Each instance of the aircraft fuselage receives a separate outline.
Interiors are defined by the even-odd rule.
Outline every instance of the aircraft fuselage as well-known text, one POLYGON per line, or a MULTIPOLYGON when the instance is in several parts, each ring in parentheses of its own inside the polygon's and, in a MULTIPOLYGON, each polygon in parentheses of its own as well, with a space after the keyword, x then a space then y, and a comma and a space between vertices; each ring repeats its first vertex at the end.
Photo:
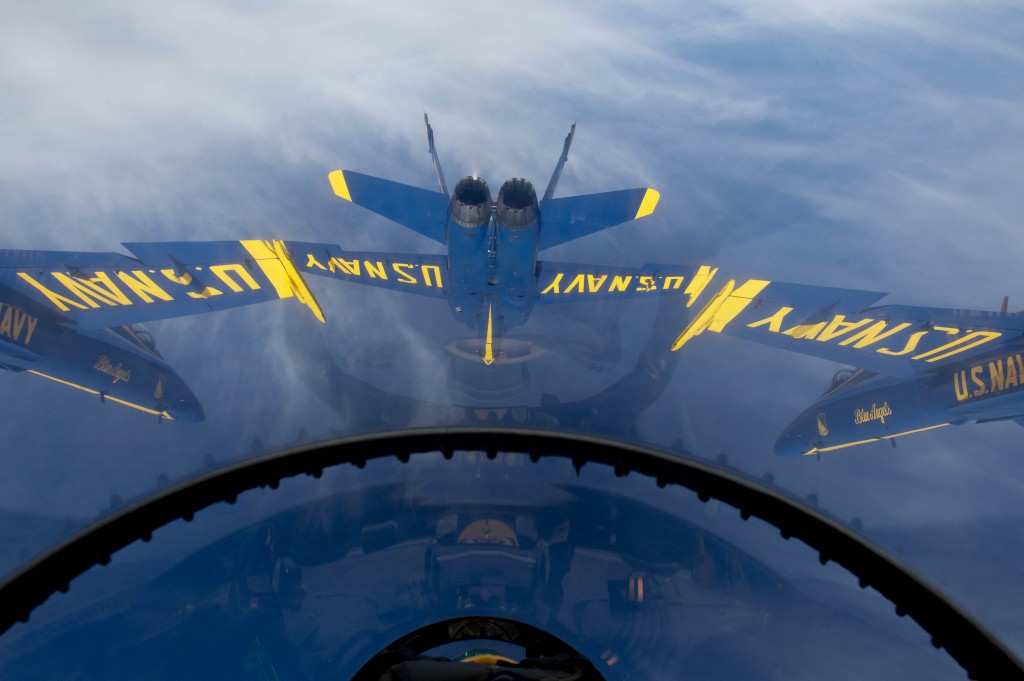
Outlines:
POLYGON ((537 257, 539 249, 541 217, 536 193, 531 183, 521 178, 510 179, 500 189, 497 200, 493 202, 487 185, 481 178, 465 177, 457 184, 451 198, 446 227, 448 250, 449 288, 447 299, 455 318, 465 323, 483 338, 490 332, 494 337, 526 322, 537 298, 537 257))
POLYGON ((890 440, 900 436, 969 421, 992 421, 1024 417, 1024 347, 1017 338, 1000 348, 984 355, 948 365, 936 371, 911 378, 902 378, 860 371, 835 386, 794 420, 779 437, 774 452, 783 455, 806 455, 830 451, 878 440, 890 440))
POLYGON ((147 331, 139 325, 89 330, 44 309, 4 287, 0 287, 0 368, 11 371, 24 372, 93 394, 102 400, 122 404, 160 417, 186 421, 201 421, 204 413, 197 399, 184 382, 159 355, 147 331))

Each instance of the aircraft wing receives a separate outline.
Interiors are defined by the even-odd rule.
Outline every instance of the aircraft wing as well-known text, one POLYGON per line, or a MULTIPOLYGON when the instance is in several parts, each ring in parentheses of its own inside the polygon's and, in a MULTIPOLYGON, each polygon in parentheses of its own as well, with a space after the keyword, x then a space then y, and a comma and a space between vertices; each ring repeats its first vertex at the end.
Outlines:
POLYGON ((660 197, 660 193, 649 187, 562 198, 542 200, 539 204, 541 220, 540 249, 549 248, 653 213, 660 197))
POLYGON ((446 244, 445 226, 450 197, 443 194, 347 170, 334 170, 328 176, 336 195, 421 234, 441 244, 446 244))
POLYGON ((344 250, 338 245, 289 241, 284 243, 292 257, 299 272, 367 285, 443 299, 448 283, 447 257, 442 255, 348 251, 344 250))
POLYGON ((891 375, 907 377, 993 351, 1006 341, 1024 332, 1024 316, 1004 313, 895 305, 871 307, 886 294, 878 292, 813 286, 751 279, 741 283, 729 280, 707 299, 701 312, 685 327, 673 346, 674 351, 705 331, 721 333, 891 375))
POLYGON ((626 299, 671 294, 688 296, 688 306, 694 304, 719 269, 706 266, 687 266, 647 264, 640 268, 631 268, 541 261, 537 263, 539 304, 582 301, 626 299))
POLYGON ((308 306, 322 322, 323 314, 292 263, 281 241, 246 240, 240 241, 140 243, 123 244, 137 257, 108 252, 102 253, 54 251, 0 251, 0 283, 12 290, 19 299, 26 299, 59 317, 68 318, 85 328, 95 329, 201 313, 294 296, 308 306))

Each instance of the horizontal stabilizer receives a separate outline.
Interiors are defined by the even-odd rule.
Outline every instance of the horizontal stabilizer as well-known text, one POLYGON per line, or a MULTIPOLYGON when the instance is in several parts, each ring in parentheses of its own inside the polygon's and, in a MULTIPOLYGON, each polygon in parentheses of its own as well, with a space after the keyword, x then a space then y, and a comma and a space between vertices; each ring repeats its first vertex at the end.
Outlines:
POLYGON ((552 199, 564 166, 568 159, 569 150, 574 137, 576 126, 575 121, 571 127, 569 132, 565 139, 562 152, 550 179, 542 200, 548 200, 552 199))
POLYGON ((441 165, 435 144, 433 130, 429 122, 428 115, 424 111, 424 120, 428 141, 428 151, 432 158, 440 191, 443 195, 448 196, 449 192, 447 186, 442 170, 441 165))
POLYGON ((540 201, 541 223, 540 249, 549 248, 653 213, 660 197, 659 191, 648 188, 641 188, 545 200, 540 201))
POLYGON ((336 195, 440 243, 445 244, 445 226, 450 197, 443 194, 351 171, 335 170, 328 175, 336 195))

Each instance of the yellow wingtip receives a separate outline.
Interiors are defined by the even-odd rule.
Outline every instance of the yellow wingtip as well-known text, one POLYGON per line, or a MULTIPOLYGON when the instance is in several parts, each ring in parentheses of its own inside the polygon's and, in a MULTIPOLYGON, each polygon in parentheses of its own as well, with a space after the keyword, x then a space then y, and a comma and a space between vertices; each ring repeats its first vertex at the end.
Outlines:
POLYGON ((352 201, 352 199, 342 170, 336 170, 329 173, 329 179, 334 192, 338 196, 350 202, 352 201))
POLYGON ((648 188, 637 212, 634 219, 638 219, 644 217, 653 213, 660 199, 660 194, 656 189, 648 188))

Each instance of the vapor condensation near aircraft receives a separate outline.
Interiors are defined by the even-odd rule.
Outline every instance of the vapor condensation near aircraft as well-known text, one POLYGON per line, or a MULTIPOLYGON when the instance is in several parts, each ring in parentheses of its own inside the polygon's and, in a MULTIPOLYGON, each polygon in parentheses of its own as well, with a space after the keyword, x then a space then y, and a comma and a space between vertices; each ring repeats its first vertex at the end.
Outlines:
POLYGON ((495 200, 481 177, 464 177, 449 194, 428 120, 424 117, 439 190, 426 190, 346 170, 329 173, 334 194, 447 246, 447 255, 349 251, 339 245, 275 239, 207 242, 125 243, 132 254, 10 250, 0 252, 0 367, 27 372, 169 420, 199 421, 204 415, 198 399, 162 357, 141 322, 213 311, 275 299, 296 298, 322 322, 326 316, 307 280, 307 274, 445 300, 451 315, 473 331, 454 351, 486 366, 527 361, 534 356, 506 338, 507 331, 527 323, 535 305, 675 295, 700 313, 685 321, 670 348, 675 352, 705 331, 724 333, 861 368, 839 371, 828 391, 785 430, 775 445, 776 454, 816 454, 959 423, 1023 418, 1024 318, 1017 314, 890 305, 873 307, 885 293, 748 279, 722 281, 713 265, 648 264, 638 267, 550 262, 537 258, 541 251, 653 213, 660 197, 656 189, 642 188, 563 198, 553 198, 576 128, 570 130, 554 172, 541 199, 529 181, 514 177, 503 184, 495 200))

